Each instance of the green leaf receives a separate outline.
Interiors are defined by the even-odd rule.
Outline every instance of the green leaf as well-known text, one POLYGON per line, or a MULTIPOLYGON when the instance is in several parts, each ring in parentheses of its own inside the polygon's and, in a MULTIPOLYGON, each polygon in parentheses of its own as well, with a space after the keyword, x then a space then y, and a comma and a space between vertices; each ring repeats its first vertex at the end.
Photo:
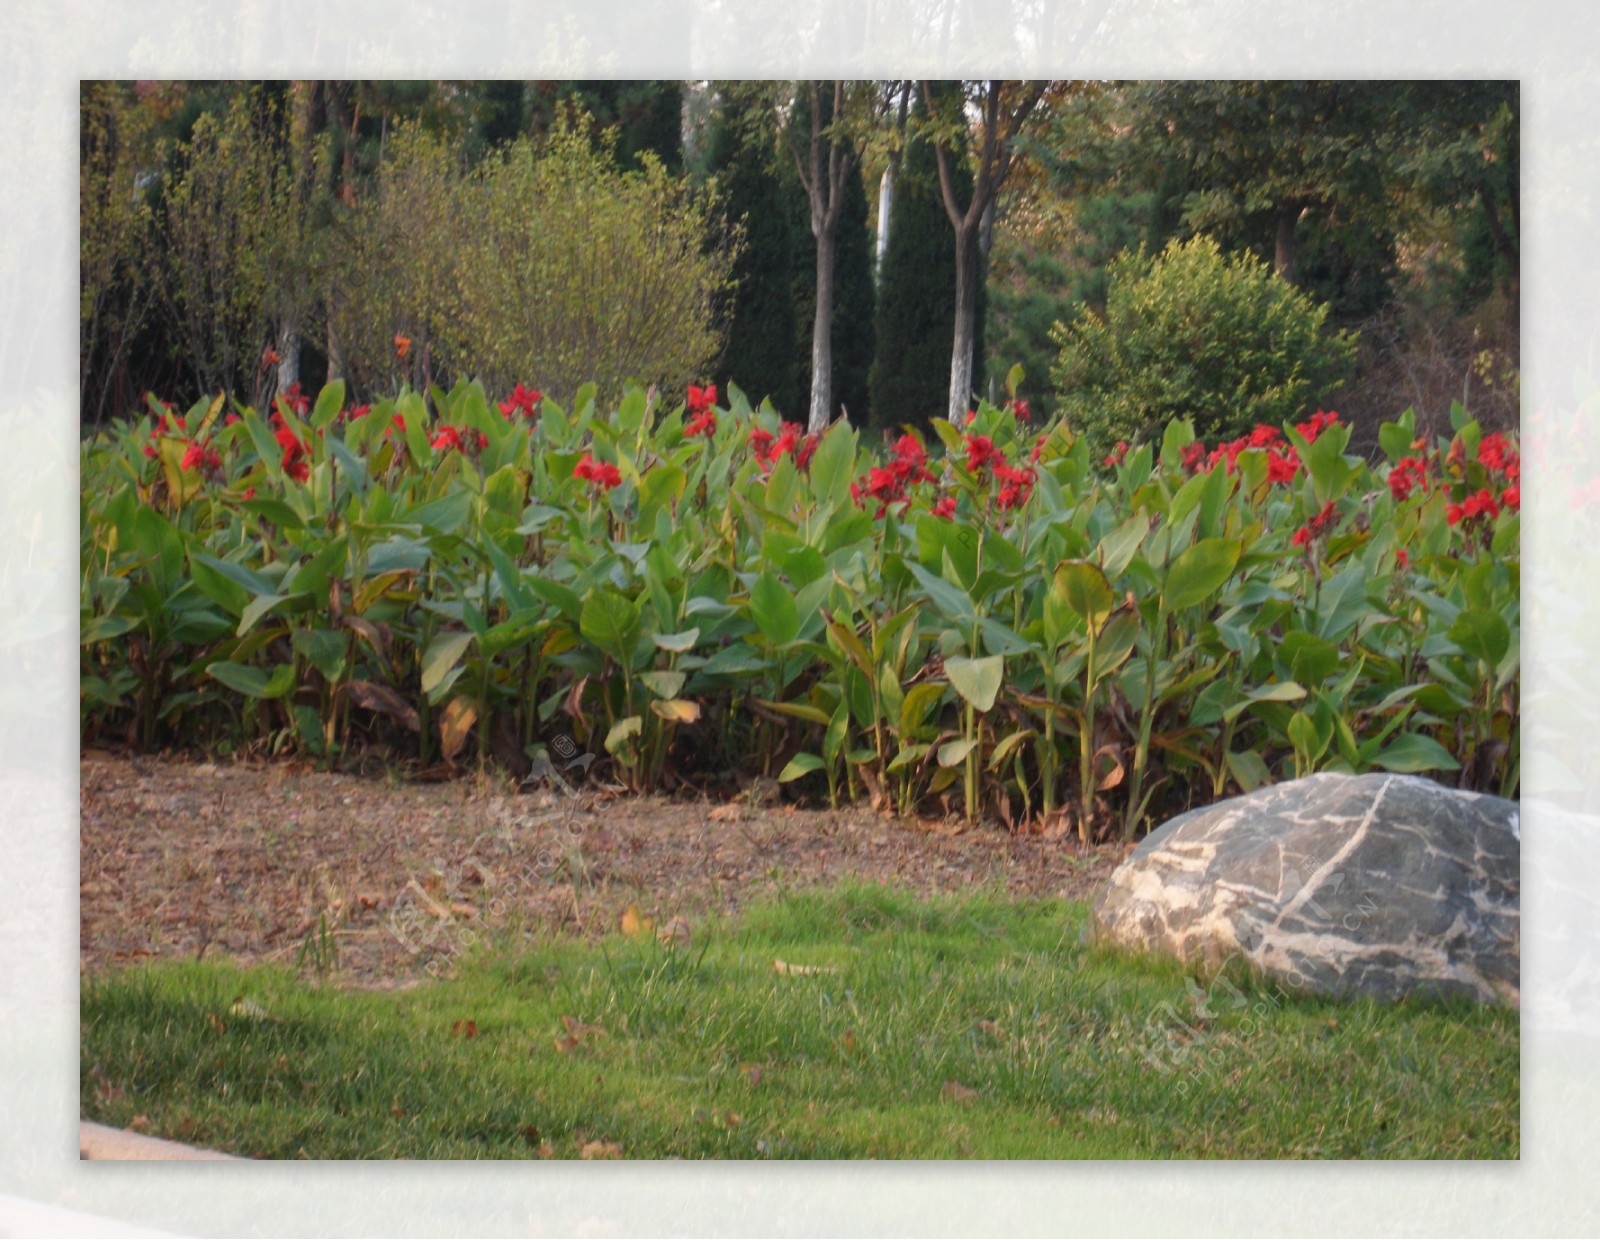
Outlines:
POLYGON ((270 674, 259 667, 218 660, 207 667, 208 674, 229 688, 256 699, 273 699, 283 697, 294 687, 293 664, 279 664, 270 674))
POLYGON ((970 622, 975 619, 975 612, 971 598, 962 589, 941 577, 935 575, 913 561, 907 560, 904 565, 914 576, 938 611, 947 619, 957 622, 970 622))
POLYGON ((1065 603, 1093 631, 1097 632, 1114 605, 1114 595, 1106 575, 1099 565, 1085 560, 1067 560, 1057 567, 1054 576, 1054 588, 1065 603))
POLYGON ((1272 782, 1271 772, 1261 755, 1255 749, 1241 752, 1230 752, 1225 755, 1225 764, 1243 792, 1247 793, 1272 782))
POLYGON ((1372 759, 1374 765, 1399 773, 1414 773, 1432 770, 1459 770, 1459 764, 1438 742, 1427 736, 1407 733, 1396 738, 1379 754, 1372 759))
POLYGON ((334 380, 322 387, 312 412, 311 425, 313 429, 321 429, 333 422, 343 407, 345 395, 345 383, 341 380, 334 380))
POLYGON ((674 653, 684 653, 692 649, 699 638, 701 631, 697 626, 683 632, 672 634, 652 633, 652 639, 657 648, 674 653))
POLYGON ((1211 538, 1199 541, 1177 557, 1169 569, 1161 601, 1166 610, 1175 612, 1208 600, 1217 593, 1233 572, 1239 561, 1242 551, 1242 542, 1236 539, 1211 538))
POLYGON ((657 697, 663 699, 674 699, 681 693, 686 679, 684 671, 649 671, 640 673, 637 678, 657 697))
POLYGON ((803 752, 795 755, 785 766, 778 776, 779 782, 790 782, 812 772, 824 769, 825 763, 821 757, 811 753, 803 752))
POLYGON ((932 706, 942 697, 946 686, 942 683, 925 681, 910 687, 907 691, 899 713, 898 728, 902 740, 908 739, 922 727, 932 706))
POLYGON ((1140 625, 1139 613, 1131 610, 1121 610, 1108 621, 1096 640, 1092 673, 1094 679, 1099 680, 1114 671, 1128 658, 1136 641, 1140 625))
POLYGON ((441 683, 447 674, 459 661, 474 639, 473 633, 454 631, 438 634, 429 645, 422 659, 421 690, 430 695, 441 683))
POLYGON ((988 712, 993 706, 1003 682, 1004 668, 1003 655, 994 655, 978 659, 962 658, 950 658, 946 660, 945 669, 950 683, 964 699, 982 712, 988 712))
POLYGON ((774 646, 782 646, 794 640, 800 631, 800 619, 794 596, 771 572, 763 572, 751 586, 750 603, 751 617, 767 641, 774 646))
POLYGON ((290 595, 268 593, 255 598, 246 606, 241 614, 237 635, 243 636, 265 615, 290 598, 290 595))
POLYGON ((326 629, 297 629, 292 638, 293 648, 309 660, 328 681, 337 682, 343 675, 349 640, 344 634, 326 629))
POLYGON ((642 731, 643 721, 641 716, 633 715, 621 719, 609 730, 605 742, 605 748, 607 752, 620 757, 630 741, 639 737, 642 731))
POLYGON ((1510 648, 1511 636, 1509 625, 1499 614, 1483 610, 1469 609, 1461 612, 1447 631, 1447 637, 1468 655, 1486 662, 1491 668, 1498 666, 1510 648))
POLYGON ((832 508, 838 508, 848 495, 856 457, 856 433, 845 419, 840 419, 833 424, 823 437, 811 460, 809 470, 812 490, 819 504, 832 508))
POLYGON ((641 612, 635 603, 610 590, 601 589, 592 592, 584 599, 579 619, 579 628, 583 638, 605 653, 624 663, 630 658, 641 621, 641 612))
POLYGON ((947 768, 959 765, 977 745, 976 737, 949 741, 939 747, 937 755, 938 766, 947 768))

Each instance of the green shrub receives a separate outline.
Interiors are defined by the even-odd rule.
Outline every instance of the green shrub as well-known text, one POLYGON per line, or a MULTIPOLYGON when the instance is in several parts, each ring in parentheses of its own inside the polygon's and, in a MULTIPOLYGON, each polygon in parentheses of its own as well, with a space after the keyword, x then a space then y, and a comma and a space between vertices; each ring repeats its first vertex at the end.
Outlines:
POLYGON ((1125 252, 1111 263, 1105 318, 1086 313, 1069 323, 1058 323, 1051 336, 1061 349, 1052 377, 1062 394, 1059 406, 1074 427, 1106 442, 1151 440, 1173 419, 1190 418, 1199 437, 1233 438, 1258 423, 1277 425, 1301 416, 1341 382, 1355 351, 1354 336, 1323 330, 1327 311, 1248 254, 1224 257, 1215 241, 1204 236, 1171 244, 1153 261, 1143 251, 1125 252))

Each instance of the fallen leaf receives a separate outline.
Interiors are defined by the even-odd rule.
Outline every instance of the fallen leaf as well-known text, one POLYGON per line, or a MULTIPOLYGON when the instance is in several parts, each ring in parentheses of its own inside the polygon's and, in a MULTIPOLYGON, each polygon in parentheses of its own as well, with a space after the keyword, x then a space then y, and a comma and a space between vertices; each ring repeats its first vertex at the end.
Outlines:
POLYGON ((207 1012, 207 1023, 214 1033, 221 1035, 225 1033, 226 1027, 224 1023, 216 1013, 212 1012, 207 1012))
POLYGON ((474 1020, 456 1020, 452 1026, 452 1035, 466 1039, 474 1039, 478 1034, 478 1028, 474 1020))
POLYGON ((838 968, 834 966, 805 965, 791 964, 779 959, 772 959, 774 971, 782 975, 813 975, 838 973, 838 968))
POLYGON ((941 1090, 942 1097, 962 1105, 970 1105, 979 1098, 979 1091, 961 1084, 955 1081, 951 1080, 944 1083, 941 1090))
POLYGON ((858 1045, 858 1040, 852 1029, 847 1029, 838 1041, 842 1049, 848 1054, 854 1054, 858 1045))
POLYGON ((580 1152, 580 1158, 585 1160, 608 1159, 619 1159, 623 1158, 622 1149, 619 1143, 600 1141, 590 1141, 583 1145, 580 1152))
POLYGON ((742 1125, 742 1117, 736 1113, 729 1111, 724 1114, 724 1121, 728 1127, 736 1127, 742 1125))
POLYGON ((620 926, 621 932, 630 937, 639 937, 651 931, 655 925, 653 919, 642 917, 637 904, 630 904, 621 917, 620 926))
POLYGON ((558 1052, 562 1054, 569 1054, 580 1045, 580 1039, 572 1036, 566 1037, 558 1037, 554 1039, 555 1046, 558 1052))
POLYGON ((568 1033, 581 1041, 585 1040, 592 1036, 607 1036, 607 1031, 602 1027, 581 1022, 568 1015, 562 1015, 561 1020, 568 1033))
POLYGON ((675 916, 669 922, 667 926, 657 932, 658 939, 670 949, 683 948, 689 948, 691 941, 691 932, 688 922, 682 918, 675 916))
POLYGON ((477 705, 465 696, 458 696, 450 701, 441 713, 439 723, 441 754, 448 763, 454 765, 456 755, 465 743, 478 716, 477 705))
POLYGON ((390 1109, 393 1116, 398 1119, 404 1119, 407 1113, 404 1108, 397 1104, 393 1104, 390 1109))
POLYGON ((737 803, 730 803, 713 808, 709 814, 709 820, 717 822, 734 822, 741 821, 746 815, 745 807, 737 803))

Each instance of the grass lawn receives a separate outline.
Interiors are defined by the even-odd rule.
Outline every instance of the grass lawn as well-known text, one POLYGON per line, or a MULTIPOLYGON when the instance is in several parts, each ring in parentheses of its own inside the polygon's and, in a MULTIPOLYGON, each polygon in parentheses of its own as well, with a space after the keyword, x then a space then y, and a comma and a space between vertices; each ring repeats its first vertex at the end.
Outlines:
POLYGON ((1088 906, 982 897, 928 900, 880 887, 850 885, 786 896, 725 923, 695 927, 690 945, 669 950, 650 935, 588 943, 562 937, 481 947, 451 979, 401 991, 347 991, 276 971, 210 963, 166 963, 83 976, 79 1088, 83 1117, 125 1127, 142 1115, 152 1133, 259 1158, 1298 1158, 1517 1158, 1520 1154, 1518 1013, 1418 1004, 1342 1004, 1292 998, 1266 984, 1200 989, 1175 965, 1118 957, 1079 942, 1088 906), (271 1019, 235 1008, 240 995, 271 1019))

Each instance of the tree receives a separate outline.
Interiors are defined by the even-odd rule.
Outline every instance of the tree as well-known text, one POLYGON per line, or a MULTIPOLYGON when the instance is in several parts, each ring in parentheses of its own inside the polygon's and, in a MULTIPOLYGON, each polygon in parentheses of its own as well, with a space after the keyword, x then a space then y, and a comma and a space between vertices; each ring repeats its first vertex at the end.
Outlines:
POLYGON ((815 243, 816 290, 812 326, 812 356, 808 430, 825 429, 834 416, 832 334, 834 312, 836 247, 850 179, 858 177, 859 158, 848 129, 871 121, 881 109, 873 83, 807 81, 785 132, 809 208, 809 224, 815 243))
POLYGON ((796 266, 803 265, 791 211, 792 195, 787 193, 775 162, 778 153, 775 117, 759 100, 730 85, 714 117, 708 162, 721 198, 727 225, 742 225, 744 242, 732 271, 734 286, 727 309, 727 343, 716 372, 720 386, 732 380, 755 402, 768 396, 776 408, 789 415, 801 407, 801 394, 793 361, 797 327, 793 288, 796 266))
POLYGON ((875 352, 875 327, 876 291, 873 276, 873 239, 869 227, 869 205, 862 177, 853 174, 846 183, 837 241, 834 310, 832 319, 834 400, 858 427, 866 425, 870 418, 869 374, 875 352))
MULTIPOLYGON (((903 424, 926 426, 932 418, 947 411, 950 351, 956 303, 954 236, 942 203, 936 154, 927 139, 909 131, 890 213, 888 240, 878 286, 875 355, 869 383, 873 426, 885 429, 903 424)), ((970 173, 958 162, 950 170, 957 194, 965 194, 970 173)), ((916 104, 919 116, 925 105, 920 96, 916 104)))
POLYGON ((988 80, 970 84, 970 89, 935 92, 929 82, 922 83, 929 137, 936 155, 942 204, 955 234, 955 306, 949 374, 948 417, 955 422, 963 417, 972 399, 979 291, 983 281, 984 255, 981 240, 986 228, 992 228, 995 204, 1016 159, 1016 140, 1052 84, 1044 81, 1011 82, 988 80), (964 196, 959 192, 953 168, 958 154, 965 156, 971 144, 973 171, 970 191, 964 196), (970 128, 965 111, 970 103, 981 110, 976 134, 970 128))

